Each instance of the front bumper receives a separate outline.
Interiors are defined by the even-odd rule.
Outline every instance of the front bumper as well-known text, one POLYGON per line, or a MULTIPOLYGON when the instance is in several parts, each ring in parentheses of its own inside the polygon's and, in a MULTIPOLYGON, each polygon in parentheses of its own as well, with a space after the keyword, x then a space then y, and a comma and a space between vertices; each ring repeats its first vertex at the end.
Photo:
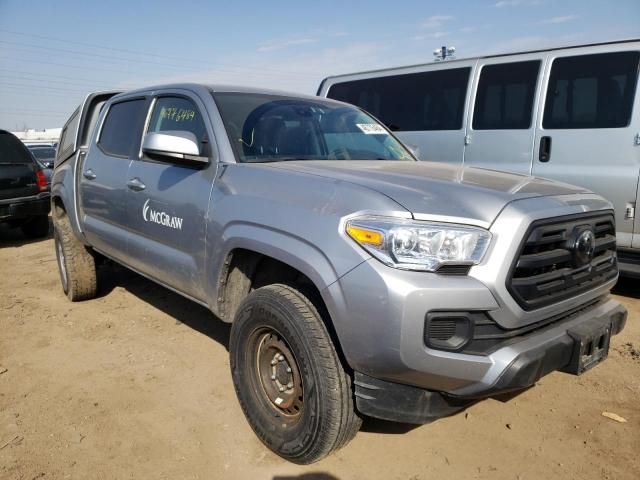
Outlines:
POLYGON ((521 390, 531 386, 548 373, 558 370, 574 372, 574 366, 577 338, 571 334, 576 330, 586 328, 592 332, 602 328, 614 335, 624 328, 627 315, 626 309, 610 298, 566 321, 561 321, 539 333, 530 335, 504 349, 498 356, 511 359, 507 365, 504 361, 496 361, 487 373, 486 378, 453 392, 445 393, 383 380, 355 371, 355 394, 357 408, 361 413, 378 418, 406 423, 423 424, 457 412, 479 399, 503 393, 521 390))

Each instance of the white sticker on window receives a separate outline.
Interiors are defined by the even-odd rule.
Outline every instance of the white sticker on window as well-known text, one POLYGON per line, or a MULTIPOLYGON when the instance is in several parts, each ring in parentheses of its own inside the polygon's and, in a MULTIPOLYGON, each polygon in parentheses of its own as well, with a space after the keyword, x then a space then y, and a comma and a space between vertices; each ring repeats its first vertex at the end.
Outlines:
POLYGON ((364 133, 369 135, 370 134, 387 134, 387 132, 381 125, 377 124, 356 124, 359 129, 364 133))

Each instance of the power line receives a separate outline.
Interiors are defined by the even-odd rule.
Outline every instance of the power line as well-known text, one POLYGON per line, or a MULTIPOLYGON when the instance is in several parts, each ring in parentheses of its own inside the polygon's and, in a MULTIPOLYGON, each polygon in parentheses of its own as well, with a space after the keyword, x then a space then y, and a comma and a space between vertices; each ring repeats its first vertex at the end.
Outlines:
MULTIPOLYGON (((93 53, 83 52, 73 50, 42 46, 17 42, 13 42, 2 40, 0 40, 0 43, 9 45, 13 45, 21 47, 25 47, 28 49, 44 50, 56 52, 60 52, 75 55, 80 55, 105 59, 112 63, 125 62, 129 62, 137 64, 143 63, 165 68, 183 69, 184 68, 193 68, 193 66, 178 65, 172 64, 165 64, 157 62, 153 62, 137 59, 124 58, 93 53)), ((24 48, 20 49, 21 50, 26 50, 24 48)))
POLYGON ((30 88, 39 89, 47 89, 61 91, 76 92, 81 93, 83 92, 88 93, 91 89, 70 89, 59 87, 42 86, 34 85, 25 85, 20 83, 4 82, 0 81, 0 85, 4 85, 16 87, 30 88))
MULTIPOLYGON (((81 46, 136 55, 149 56, 191 63, 193 67, 203 68, 203 64, 202 60, 192 60, 188 58, 175 56, 157 54, 143 51, 108 47, 101 45, 75 41, 54 37, 36 34, 13 31, 0 28, 0 32, 29 37, 38 38, 46 40, 51 40, 68 44, 81 46)), ((261 68, 260 72, 270 72, 279 74, 298 76, 307 78, 316 77, 314 75, 297 71, 289 71, 278 69, 273 69, 261 68)), ((225 64, 233 68, 239 68, 247 72, 256 72, 253 68, 245 65, 237 64, 225 64)), ((223 64, 222 69, 227 68, 223 64)))
POLYGON ((5 78, 21 80, 32 82, 43 82, 48 84, 50 83, 68 85, 85 86, 89 86, 105 88, 111 87, 105 83, 81 82, 77 82, 66 80, 54 80, 47 78, 42 78, 42 74, 39 78, 17 75, 12 75, 8 74, 0 73, 0 78, 5 77, 5 78))

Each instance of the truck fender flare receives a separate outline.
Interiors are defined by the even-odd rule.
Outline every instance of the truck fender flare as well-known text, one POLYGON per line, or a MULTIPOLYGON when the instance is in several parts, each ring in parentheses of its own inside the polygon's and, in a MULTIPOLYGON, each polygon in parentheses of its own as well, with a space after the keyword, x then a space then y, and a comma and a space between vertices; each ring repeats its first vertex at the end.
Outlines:
POLYGON ((320 292, 339 278, 338 274, 326 255, 317 247, 306 239, 278 230, 258 225, 242 223, 235 223, 226 229, 222 237, 224 241, 220 258, 224 259, 228 258, 229 253, 236 249, 246 249, 273 258, 297 270, 307 276, 320 292))

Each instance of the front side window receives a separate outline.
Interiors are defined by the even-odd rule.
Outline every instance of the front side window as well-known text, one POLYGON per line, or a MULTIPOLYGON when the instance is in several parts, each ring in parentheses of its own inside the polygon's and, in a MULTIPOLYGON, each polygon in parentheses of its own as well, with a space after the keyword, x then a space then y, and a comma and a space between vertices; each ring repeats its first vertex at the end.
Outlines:
POLYGON ((530 129, 534 98, 540 64, 538 60, 530 61, 490 65, 486 65, 482 69, 476 95, 473 119, 473 130, 482 130, 530 129))
POLYGON ((381 125, 373 118, 355 107, 322 100, 308 99, 262 94, 236 93, 214 93, 214 98, 219 109, 228 135, 239 162, 260 162, 294 160, 414 160, 408 151, 381 125))
POLYGON ((112 104, 108 112, 102 128, 98 144, 105 153, 116 156, 127 157, 131 155, 133 147, 140 139, 141 132, 144 113, 145 99, 137 99, 112 104))
POLYGON ((551 129, 619 128, 629 126, 638 74, 640 52, 618 52, 561 58, 554 60, 551 71, 547 93, 542 128, 551 129))
POLYGON ((202 142, 207 140, 206 129, 202 116, 195 104, 191 100, 181 97, 159 97, 156 102, 153 113, 150 120, 148 132, 188 132, 194 135, 195 142, 202 142))
POLYGON ((389 76, 343 82, 332 85, 327 93, 327 97, 359 106, 381 120, 391 131, 419 131, 458 130, 462 128, 465 101, 470 69, 467 67, 389 76))

